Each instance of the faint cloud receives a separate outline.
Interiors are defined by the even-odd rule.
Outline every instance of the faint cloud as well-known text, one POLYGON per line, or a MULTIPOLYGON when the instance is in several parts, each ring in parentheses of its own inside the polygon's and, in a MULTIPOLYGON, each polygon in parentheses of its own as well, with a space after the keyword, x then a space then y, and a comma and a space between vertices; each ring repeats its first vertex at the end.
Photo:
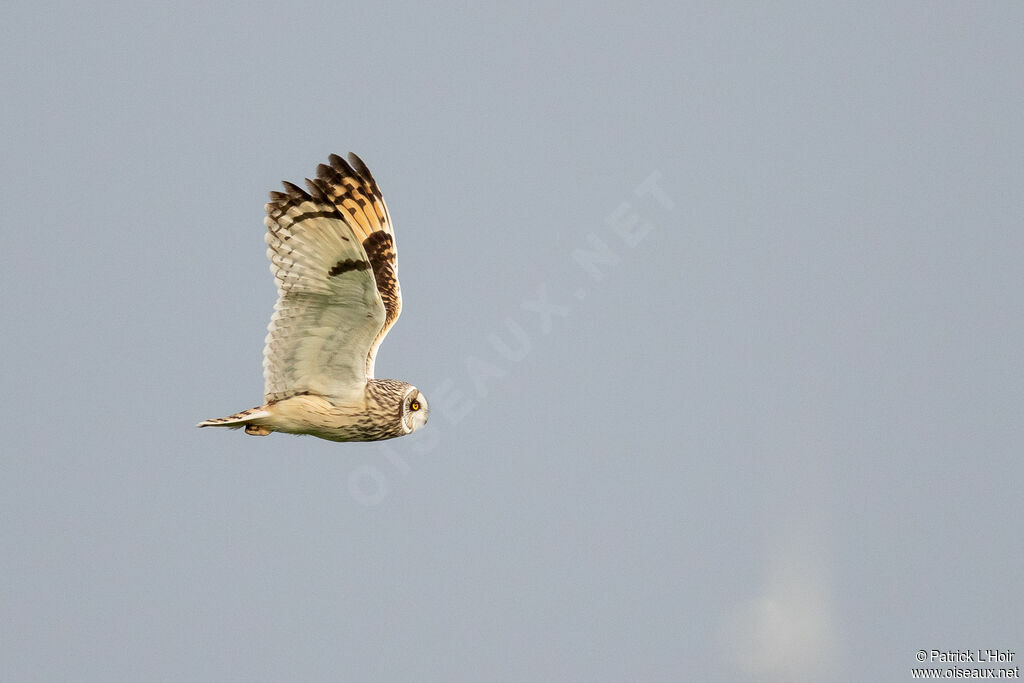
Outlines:
POLYGON ((839 639, 828 572, 823 559, 819 534, 807 529, 807 524, 796 523, 779 532, 780 541, 771 545, 766 561, 766 577, 763 593, 738 605, 726 620, 722 630, 723 647, 735 666, 756 680, 793 682, 826 680, 830 669, 836 669, 839 639))

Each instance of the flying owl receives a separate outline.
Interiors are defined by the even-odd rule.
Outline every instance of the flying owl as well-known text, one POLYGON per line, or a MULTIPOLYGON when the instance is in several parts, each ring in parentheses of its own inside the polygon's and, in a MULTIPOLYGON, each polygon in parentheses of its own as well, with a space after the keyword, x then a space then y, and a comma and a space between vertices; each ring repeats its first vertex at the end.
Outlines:
POLYGON ((374 378, 377 349, 401 313, 402 301, 397 274, 397 253, 391 221, 379 188, 365 164, 353 153, 347 161, 332 153, 328 165, 318 165, 316 180, 306 179, 307 191, 283 181, 284 192, 272 191, 266 209, 266 243, 278 294, 264 347, 265 404, 222 418, 204 420, 197 427, 244 427, 246 434, 264 436, 273 431, 295 434, 307 434, 333 441, 375 441, 406 435, 426 425, 429 411, 426 399, 417 388, 403 381, 374 378))

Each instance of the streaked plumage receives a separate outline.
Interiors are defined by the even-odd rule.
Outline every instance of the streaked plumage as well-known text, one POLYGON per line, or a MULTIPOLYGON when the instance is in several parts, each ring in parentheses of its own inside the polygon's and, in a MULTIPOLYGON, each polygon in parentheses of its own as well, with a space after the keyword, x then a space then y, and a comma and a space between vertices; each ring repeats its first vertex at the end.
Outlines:
POLYGON ((392 224, 380 190, 365 164, 352 153, 348 162, 336 155, 329 155, 330 165, 318 165, 316 179, 306 179, 307 191, 284 181, 284 192, 271 192, 265 222, 268 230, 265 239, 279 295, 269 327, 264 353, 265 404, 227 417, 207 420, 197 426, 245 427, 247 434, 265 435, 273 431, 311 435, 335 441, 371 441, 403 436, 425 425, 429 411, 425 397, 413 386, 402 381, 374 379, 376 351, 401 312, 402 302, 397 273, 397 255, 392 224))

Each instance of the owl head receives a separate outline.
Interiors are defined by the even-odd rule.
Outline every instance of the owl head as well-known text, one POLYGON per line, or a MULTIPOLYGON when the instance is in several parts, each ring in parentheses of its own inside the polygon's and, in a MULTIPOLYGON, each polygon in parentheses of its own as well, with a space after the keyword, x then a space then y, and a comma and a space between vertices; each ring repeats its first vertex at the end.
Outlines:
POLYGON ((429 407, 425 396, 417 389, 411 385, 404 395, 401 408, 401 421, 406 433, 410 433, 426 425, 429 415, 429 407))

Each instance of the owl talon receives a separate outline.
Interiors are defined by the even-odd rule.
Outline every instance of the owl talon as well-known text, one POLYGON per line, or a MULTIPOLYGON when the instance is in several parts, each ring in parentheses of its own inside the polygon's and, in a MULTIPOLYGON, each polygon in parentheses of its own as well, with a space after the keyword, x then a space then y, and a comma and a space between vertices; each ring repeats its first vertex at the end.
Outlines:
POLYGON ((266 427, 255 425, 246 425, 245 429, 245 433, 250 435, 257 436, 265 436, 270 434, 270 430, 266 427))

